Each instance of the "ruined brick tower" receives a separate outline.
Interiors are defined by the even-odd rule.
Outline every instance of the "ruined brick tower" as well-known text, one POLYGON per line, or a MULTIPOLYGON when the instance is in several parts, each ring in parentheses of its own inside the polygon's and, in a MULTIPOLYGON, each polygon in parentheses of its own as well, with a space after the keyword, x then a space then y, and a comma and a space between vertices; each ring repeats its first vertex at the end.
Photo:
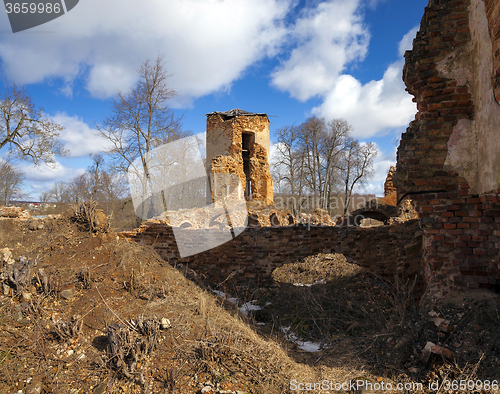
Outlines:
POLYGON ((397 170, 394 183, 399 198, 410 194, 415 202, 422 229, 424 250, 422 265, 428 293, 438 299, 452 292, 480 289, 500 290, 500 42, 500 0, 430 0, 411 50, 406 52, 403 76, 408 92, 413 95, 418 109, 415 119, 403 135, 398 150, 397 170))
MULTIPOLYGON (((207 160, 207 170, 212 174, 233 174, 238 176, 241 182, 240 194, 244 194, 245 199, 261 201, 268 205, 273 203, 273 190, 269 158, 269 119, 265 113, 251 113, 238 109, 234 109, 226 112, 214 112, 207 114, 206 146, 207 160)), ((222 177, 211 177, 211 196, 213 202, 215 197, 225 196, 230 189, 234 190, 234 182, 230 185, 221 181, 222 177)))

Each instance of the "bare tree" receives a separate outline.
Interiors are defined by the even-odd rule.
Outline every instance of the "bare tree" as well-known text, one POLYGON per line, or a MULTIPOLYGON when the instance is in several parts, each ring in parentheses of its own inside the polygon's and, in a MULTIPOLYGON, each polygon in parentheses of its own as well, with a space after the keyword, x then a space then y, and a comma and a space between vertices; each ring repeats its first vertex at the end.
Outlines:
POLYGON ((327 123, 324 118, 311 117, 302 124, 299 129, 301 144, 298 155, 302 161, 302 171, 301 178, 305 178, 309 191, 313 198, 313 207, 318 207, 324 209, 328 209, 335 187, 338 182, 338 164, 345 148, 346 140, 352 128, 344 119, 335 119, 327 123))
POLYGON ((105 120, 102 127, 97 127, 100 134, 112 142, 113 148, 108 151, 112 156, 116 168, 124 173, 133 164, 135 159, 140 158, 141 170, 145 176, 144 193, 146 194, 151 182, 149 162, 150 152, 155 148, 184 136, 188 134, 181 130, 181 118, 177 118, 167 104, 169 100, 175 96, 176 92, 168 87, 167 82, 168 75, 163 62, 163 56, 159 55, 155 61, 148 60, 144 62, 138 71, 140 78, 139 82, 126 94, 119 92, 118 97, 113 103, 113 115, 105 120))
POLYGON ((360 144, 358 141, 351 138, 348 138, 341 162, 340 168, 342 181, 344 185, 344 213, 345 215, 348 211, 354 187, 357 185, 363 184, 373 173, 373 161, 377 153, 375 144, 371 143, 360 144))
POLYGON ((304 158, 300 145, 301 129, 296 126, 285 126, 276 131, 278 142, 276 145, 276 159, 273 164, 273 171, 280 186, 282 182, 288 186, 288 190, 292 196, 292 205, 290 208, 294 214, 298 213, 300 205, 294 200, 302 198, 303 183, 303 179, 302 175, 304 170, 303 162, 304 158))
POLYGON ((6 161, 0 161, 0 205, 9 205, 10 201, 15 199, 19 199, 25 197, 25 195, 22 191, 22 185, 24 178, 23 173, 10 163, 6 161))
POLYGON ((68 186, 65 182, 61 181, 54 183, 51 187, 48 192, 48 195, 44 198, 46 198, 47 202, 61 203, 65 203, 69 201, 68 190, 68 186))
POLYGON ((98 200, 98 194, 102 193, 102 189, 104 178, 105 171, 104 168, 105 163, 103 154, 99 153, 100 154, 91 154, 90 157, 92 161, 92 165, 87 169, 87 181, 89 189, 90 197, 95 200, 98 200))
POLYGON ((375 144, 362 144, 349 136, 352 128, 344 119, 335 119, 327 123, 323 118, 311 117, 299 126, 286 126, 276 131, 278 141, 276 148, 277 153, 274 165, 274 176, 279 177, 279 181, 285 185, 292 196, 292 208, 296 214, 306 208, 320 208, 331 211, 339 208, 338 199, 339 195, 343 195, 344 214, 348 210, 352 194, 356 186, 365 182, 372 174, 373 159, 376 153, 375 144))
POLYGON ((315 117, 311 117, 304 122, 301 126, 301 142, 304 159, 305 178, 308 185, 309 191, 313 196, 321 197, 324 184, 324 173, 322 170, 323 159, 322 154, 322 141, 325 136, 325 127, 326 127, 324 119, 315 117))
POLYGON ((321 195, 322 209, 328 209, 331 200, 335 191, 335 187, 339 179, 339 172, 338 165, 345 150, 347 140, 352 127, 343 119, 334 119, 328 122, 322 148, 322 154, 324 157, 324 173, 325 185, 323 188, 323 194, 321 195))
POLYGON ((37 165, 41 162, 48 163, 54 163, 54 155, 60 155, 65 154, 62 144, 58 140, 59 133, 62 131, 63 127, 51 121, 43 116, 43 109, 35 107, 30 97, 25 90, 14 85, 11 85, 6 87, 0 99, 0 110, 2 114, 0 121, 0 150, 5 146, 9 146, 9 157, 31 161, 37 165))

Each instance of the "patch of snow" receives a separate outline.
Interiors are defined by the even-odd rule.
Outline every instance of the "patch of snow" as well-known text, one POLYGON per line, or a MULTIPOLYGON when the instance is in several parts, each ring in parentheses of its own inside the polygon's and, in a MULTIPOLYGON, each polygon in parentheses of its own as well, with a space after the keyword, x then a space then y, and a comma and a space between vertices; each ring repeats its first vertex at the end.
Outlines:
POLYGON ((286 327, 282 326, 284 327, 280 327, 281 330, 284 334, 287 340, 295 344, 301 349, 307 352, 316 352, 321 351, 323 347, 321 343, 317 343, 308 341, 303 341, 299 340, 297 335, 294 333, 290 331, 290 326, 286 327))
POLYGON ((226 294, 224 292, 217 290, 212 290, 212 292, 222 297, 226 297, 226 294))
POLYGON ((227 294, 221 291, 217 290, 212 290, 212 292, 223 298, 228 302, 235 304, 236 304, 240 301, 239 300, 238 298, 226 298, 227 296, 227 294))
POLYGON ((317 284, 323 284, 327 282, 323 279, 320 279, 311 284, 295 283, 292 285, 299 287, 310 287, 317 284))
POLYGON ((258 305, 253 304, 258 301, 256 300, 252 300, 242 305, 239 309, 244 315, 248 315, 248 312, 254 310, 259 310, 263 309, 258 305))

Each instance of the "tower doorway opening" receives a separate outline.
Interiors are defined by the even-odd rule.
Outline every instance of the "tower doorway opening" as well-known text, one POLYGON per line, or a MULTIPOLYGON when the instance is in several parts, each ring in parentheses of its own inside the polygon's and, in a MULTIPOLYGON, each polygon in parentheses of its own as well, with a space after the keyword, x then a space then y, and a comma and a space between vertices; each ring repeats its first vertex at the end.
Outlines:
POLYGON ((246 180, 245 184, 245 188, 244 195, 246 200, 250 200, 252 195, 252 187, 250 173, 250 148, 252 144, 253 134, 243 133, 242 136, 242 150, 243 168, 246 180))

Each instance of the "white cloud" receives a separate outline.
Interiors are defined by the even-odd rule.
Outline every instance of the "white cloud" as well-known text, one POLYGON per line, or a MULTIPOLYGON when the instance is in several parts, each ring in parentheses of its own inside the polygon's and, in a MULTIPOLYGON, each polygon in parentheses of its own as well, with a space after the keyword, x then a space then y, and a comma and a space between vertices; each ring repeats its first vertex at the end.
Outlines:
POLYGON ((85 169, 75 169, 63 166, 57 159, 53 164, 47 165, 43 164, 36 166, 32 164, 24 163, 19 164, 18 166, 25 175, 26 180, 32 183, 39 183, 61 181, 67 181, 85 172, 85 169))
POLYGON ((413 46, 413 41, 416 36, 416 34, 419 30, 419 26, 416 26, 410 30, 403 38, 400 42, 398 47, 400 56, 404 56, 404 54, 407 50, 411 50, 413 46))
MULTIPOLYGON (((363 85, 351 75, 340 75, 336 80, 331 90, 323 96, 324 100, 322 104, 312 110, 313 114, 324 117, 328 120, 336 118, 345 118, 353 127, 353 136, 361 138, 368 138, 408 124, 413 119, 416 112, 416 106, 412 101, 412 97, 406 92, 402 77, 402 68, 405 60, 401 59, 388 66, 381 80, 373 80, 363 85)), ((399 54, 402 56, 406 50, 411 48, 413 38, 419 28, 414 28, 405 35, 398 45, 399 54)))
POLYGON ((80 157, 88 155, 92 153, 99 153, 111 148, 111 143, 103 137, 96 135, 96 130, 91 128, 77 116, 70 116, 64 113, 59 113, 52 117, 53 121, 64 126, 65 129, 60 133, 60 140, 64 143, 65 148, 69 150, 68 156, 73 157, 80 157))
POLYGON ((412 120, 416 111, 416 106, 412 101, 412 97, 406 92, 401 76, 403 61, 398 61, 387 68, 382 79, 377 81, 371 81, 364 85, 350 75, 343 75, 338 78, 334 87, 325 97, 323 103, 311 111, 316 115, 321 116, 327 119, 342 118, 346 119, 353 127, 352 135, 361 138, 369 138, 390 129, 406 125, 412 120))
POLYGON ((178 100, 187 102, 191 99, 228 87, 251 64, 267 55, 274 54, 284 38, 285 31, 281 22, 289 8, 289 0, 144 0, 140 2, 133 0, 86 0, 79 3, 71 12, 47 24, 33 28, 29 32, 3 36, 0 45, 0 55, 6 76, 19 83, 30 83, 39 82, 48 77, 61 77, 68 81, 83 75, 87 78, 87 88, 94 97, 104 98, 115 94, 117 89, 126 90, 137 78, 136 70, 144 60, 155 58, 160 53, 164 53, 168 72, 174 74, 169 81, 172 88, 182 93, 178 100), (45 34, 40 33, 48 30, 52 31, 45 34))
POLYGON ((338 77, 349 63, 363 59, 367 52, 369 39, 369 34, 362 22, 362 17, 358 14, 359 0, 339 0, 319 3, 315 8, 307 10, 304 16, 298 19, 290 32, 291 38, 297 42, 297 47, 291 51, 290 57, 279 66, 272 74, 272 84, 281 90, 290 92, 291 96, 304 101, 316 95, 324 94, 334 87, 338 77))

